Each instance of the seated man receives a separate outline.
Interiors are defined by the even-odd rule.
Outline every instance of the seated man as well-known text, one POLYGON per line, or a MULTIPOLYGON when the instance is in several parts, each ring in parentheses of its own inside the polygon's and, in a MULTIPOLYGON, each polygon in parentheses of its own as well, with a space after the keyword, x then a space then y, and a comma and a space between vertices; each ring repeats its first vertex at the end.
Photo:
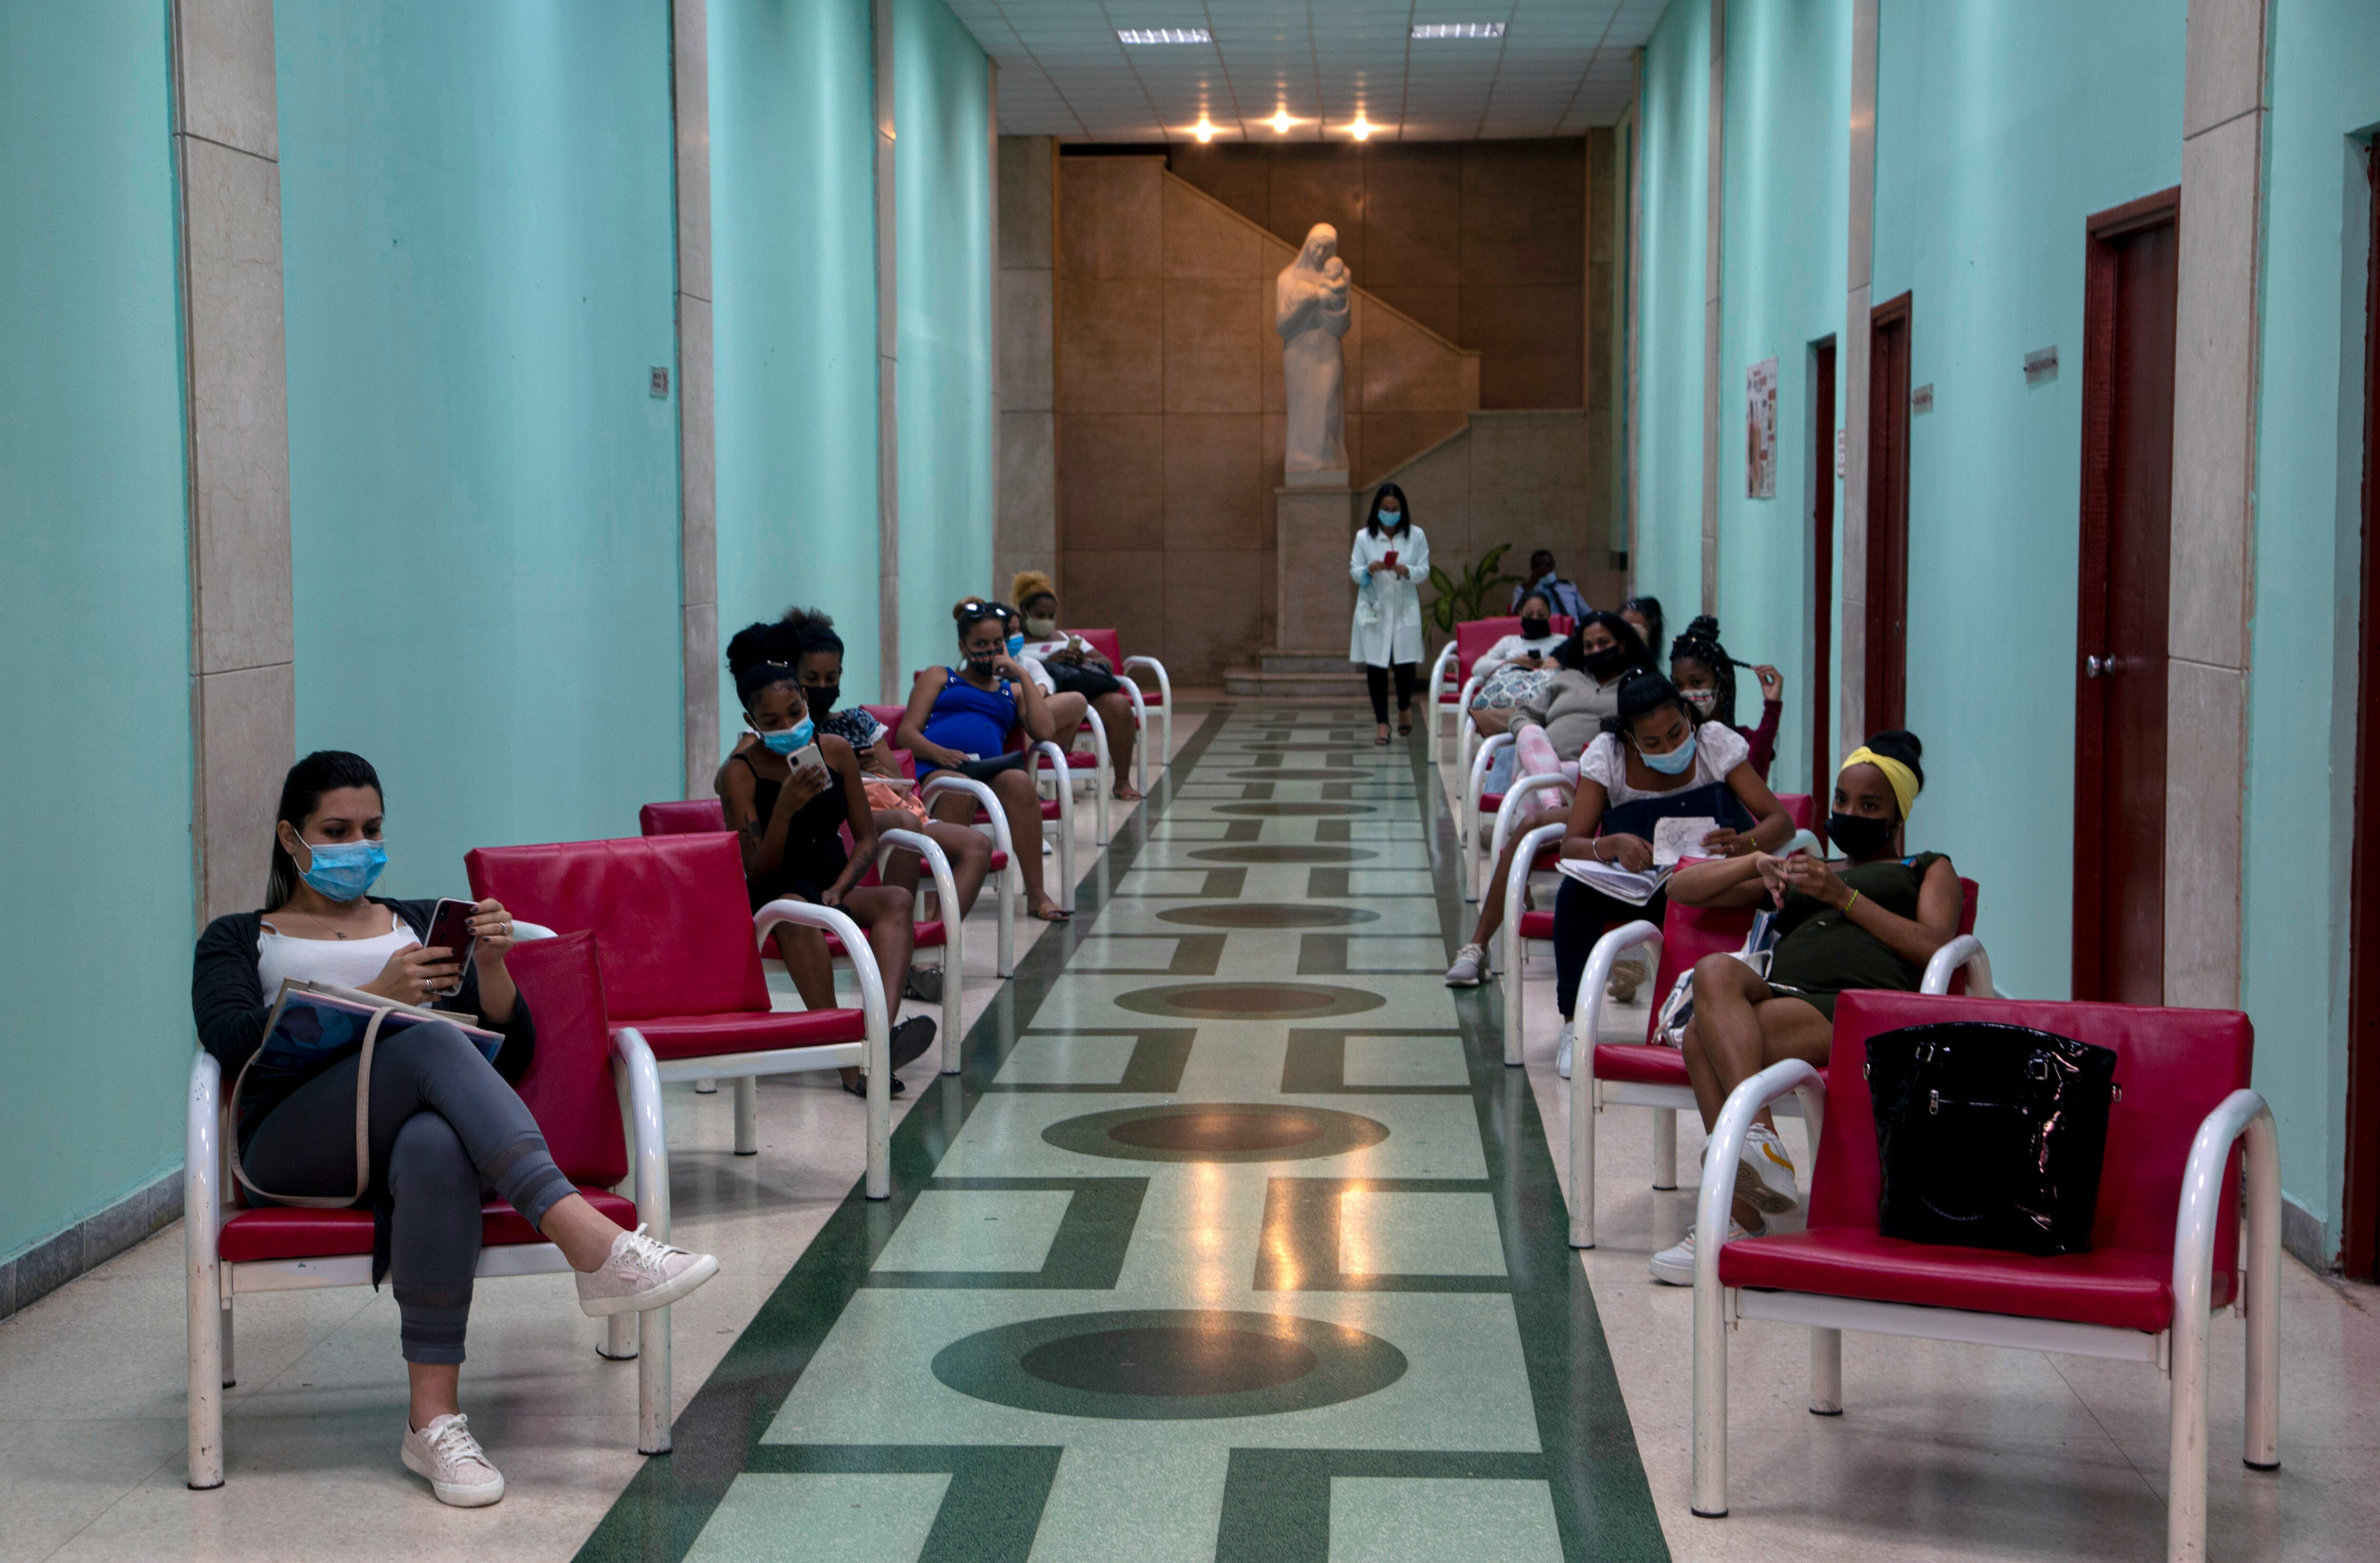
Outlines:
MULTIPOLYGON (((1684 905, 1779 908, 1778 938, 1766 978, 1730 953, 1706 957, 1694 969, 1694 1018, 1683 1037, 1684 1059, 1706 1133, 1734 1087, 1770 1064, 1795 1058, 1824 1068, 1830 1054, 1832 1014, 1837 995, 1852 988, 1916 991, 1927 962, 1959 932, 1963 890, 1949 857, 1937 852, 1904 855, 1903 827, 1924 782, 1919 739, 1897 729, 1878 733, 1847 757, 1838 773, 1828 824, 1828 839, 1846 858, 1830 862, 1802 855, 1780 859, 1764 854, 1682 866, 1666 884, 1669 896, 1684 905)), ((1746 1141, 1738 1168, 1730 1236, 1765 1231, 1764 1217, 1788 1214, 1802 1204, 1792 1166, 1765 1109, 1746 1141)), ((1653 1256, 1655 1278, 1672 1285, 1693 1284, 1694 1238, 1653 1256)))
POLYGON ((1593 611, 1573 581, 1559 576, 1554 554, 1549 550, 1538 549, 1530 557, 1528 577, 1514 589, 1512 611, 1518 613, 1523 597, 1534 590, 1547 596, 1554 612, 1581 622, 1593 611))

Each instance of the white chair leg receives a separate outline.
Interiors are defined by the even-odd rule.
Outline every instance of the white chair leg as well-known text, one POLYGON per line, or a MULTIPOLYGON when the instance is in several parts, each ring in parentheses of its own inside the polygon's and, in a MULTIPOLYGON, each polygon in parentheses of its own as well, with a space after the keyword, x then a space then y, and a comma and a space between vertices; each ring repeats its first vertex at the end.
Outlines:
MULTIPOLYGON (((1717 1518, 1727 1515, 1727 1436, 1728 1427, 1727 1338, 1720 1289, 1699 1284, 1695 1287, 1694 1329, 1691 1512, 1697 1517, 1717 1518)), ((1718 1234, 1697 1232, 1696 1246, 1699 1251, 1718 1234)))
POLYGON ((607 1316, 604 1338, 597 1347, 599 1356, 610 1361, 628 1361, 637 1359, 639 1354, 637 1314, 622 1313, 607 1316))
MULTIPOLYGON (((1595 1159, 1597 1115, 1592 1040, 1574 1033, 1572 1076, 1569 1084, 1571 1193, 1570 1245, 1577 1250, 1596 1247, 1595 1217, 1596 1180, 1595 1159)), ((1582 1004, 1582 1012, 1591 1024, 1594 1012, 1582 1004)))
POLYGON ((189 1279, 189 1310, 188 1380, 188 1486, 200 1490, 217 1488, 224 1484, 223 1413, 225 1330, 225 1316, 213 1294, 218 1282, 213 1263, 192 1266, 189 1279))
POLYGON ((664 1454, 672 1448, 670 1309, 666 1307, 615 1318, 635 1318, 639 1339, 638 1374, 638 1449, 641 1454, 664 1454))
POLYGON ((1811 1386, 1809 1409, 1813 1414, 1826 1416, 1840 1415, 1842 1412, 1841 1377, 1841 1331, 1834 1328, 1813 1328, 1811 1332, 1811 1386))
POLYGON ((718 1088, 716 1079, 699 1078, 693 1082, 693 1089, 695 1093, 703 1095, 715 1094, 718 1088))
POLYGON ((219 1327, 222 1345, 220 1364, 221 1383, 224 1388, 235 1387, 237 1382, 235 1349, 235 1322, 236 1300, 225 1299, 219 1312, 219 1327))
POLYGON ((1671 1109, 1657 1109, 1654 1113, 1653 1169, 1653 1188, 1658 1191, 1674 1191, 1677 1186, 1677 1111, 1671 1109))
POLYGON ((735 1153, 739 1156, 756 1155, 759 1149, 757 1124, 757 1077, 746 1075, 735 1081, 735 1153))
POLYGON ((990 887, 994 891, 997 918, 997 944, 996 965, 998 975, 1004 980, 1013 977, 1014 970, 1015 908, 1023 893, 1021 870, 1012 852, 1009 866, 1000 873, 997 883, 990 887))

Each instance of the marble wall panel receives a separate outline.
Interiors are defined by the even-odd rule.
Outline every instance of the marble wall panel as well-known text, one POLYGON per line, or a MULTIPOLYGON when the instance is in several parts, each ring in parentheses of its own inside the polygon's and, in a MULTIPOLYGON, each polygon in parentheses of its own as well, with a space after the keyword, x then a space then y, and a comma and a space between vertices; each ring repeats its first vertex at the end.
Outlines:
POLYGON ((176 103, 183 132, 271 161, 278 161, 273 0, 179 0, 175 6, 178 78, 176 103))
POLYGON ((1276 149, 1270 170, 1269 208, 1266 226, 1292 246, 1301 245, 1314 223, 1333 224, 1338 235, 1338 251, 1362 283, 1366 253, 1364 226, 1365 176, 1360 156, 1346 155, 1346 149, 1328 144, 1310 143, 1276 149))
POLYGON ((1156 414, 1064 414, 1057 418, 1058 542, 1069 556, 1084 551, 1161 548, 1164 521, 1164 419, 1156 414))
POLYGON ((1472 445, 1467 437, 1439 446, 1395 476, 1405 493, 1413 514, 1430 539, 1433 563, 1451 570, 1473 555, 1470 488, 1472 480, 1472 445))
POLYGON ((1172 172, 1261 227, 1269 228, 1270 188, 1272 151, 1269 147, 1218 143, 1204 146, 1191 145, 1169 149, 1169 165, 1172 172))
POLYGON ((286 661, 203 674, 196 682, 199 800, 202 839, 201 920, 261 905, 267 863, 259 843, 270 842, 285 772, 291 763, 295 714, 294 663, 286 661))
POLYGON ((1049 409, 1054 406, 1054 273, 1047 269, 1004 269, 996 273, 998 295, 995 365, 998 401, 1003 409, 1049 409))
POLYGON ((1163 287, 1164 409, 1170 413, 1260 413, 1264 401, 1261 382, 1267 340, 1278 341, 1263 305, 1267 285, 1252 280, 1200 280, 1170 278, 1163 287))
MULTIPOLYGON (((1157 639, 1156 625, 1161 612, 1168 573, 1166 551, 1154 549, 1067 551, 1062 554, 1065 617, 1080 624, 1119 627, 1135 654, 1153 654, 1147 642, 1157 639)), ((1178 684, 1182 682, 1166 650, 1154 651, 1178 684)))
POLYGON ((1466 289, 1522 284, 1577 285, 1585 253, 1585 176, 1584 142, 1482 141, 1463 147, 1461 249, 1462 277, 1466 289))
POLYGON ((1170 279, 1239 280, 1269 279, 1279 267, 1265 264, 1269 247, 1247 221, 1179 180, 1168 180, 1163 185, 1163 274, 1170 279))
POLYGON ((1365 411, 1464 410, 1464 394, 1460 360, 1445 352, 1441 344, 1390 310, 1367 308, 1362 311, 1361 361, 1349 367, 1360 390, 1360 405, 1365 411))
POLYGON ((1002 409, 999 421, 999 518, 996 551, 1016 552, 1047 562, 1056 551, 1056 415, 1046 409, 1002 409))
POLYGON ((1248 660, 1250 648, 1261 644, 1267 623, 1266 590, 1269 556, 1260 549, 1179 550, 1169 553, 1163 593, 1162 632, 1169 674, 1176 685, 1220 684, 1223 668, 1248 660))
POLYGON ((1052 143, 1050 138, 1002 136, 998 140, 999 225, 1000 266, 1005 269, 1050 269, 1053 265, 1052 200, 1053 191, 1052 143))
POLYGON ((1161 185, 1165 160, 1162 156, 1062 158, 1059 222, 1060 269, 1071 278, 1154 278, 1162 274, 1163 234, 1161 185))
POLYGON ((1397 411, 1370 412, 1364 415, 1365 441, 1362 458, 1352 469, 1363 482, 1371 483, 1463 426, 1466 415, 1451 410, 1414 412, 1397 411))
POLYGON ((2243 830, 2240 786, 2244 742, 2244 674, 2236 669, 2213 667, 2174 657, 2168 663, 2168 718, 2167 857, 2169 864, 2198 864, 2201 871, 2168 873, 2166 879, 2164 1001, 2167 1005, 2227 1008, 2239 1003, 2240 913, 2239 871, 2243 830))
POLYGON ((1463 280, 1461 244, 1449 242, 1449 236, 1461 234, 1463 177, 1462 160, 1441 145, 1366 147, 1361 160, 1366 182, 1364 250, 1366 265, 1361 283, 1374 289, 1459 286, 1463 280))
POLYGON ((1464 291, 1457 285, 1391 285, 1373 286, 1366 282, 1366 288, 1385 302, 1418 321, 1423 326, 1451 342, 1461 339, 1464 291))
POLYGON ((1584 288, 1575 282, 1559 285, 1518 285, 1462 290, 1463 324, 1457 339, 1479 350, 1479 406, 1498 408, 1575 407, 1585 405, 1585 382, 1583 357, 1585 331, 1584 288))
POLYGON ((1058 385, 1062 410, 1100 414, 1162 411, 1164 388, 1163 333, 1165 284, 1158 279, 1102 280, 1068 273, 1061 287, 1058 385))
POLYGON ((1261 550, 1272 484, 1266 480, 1263 466, 1263 418, 1258 413, 1174 415, 1164 418, 1164 539, 1169 551, 1261 550))

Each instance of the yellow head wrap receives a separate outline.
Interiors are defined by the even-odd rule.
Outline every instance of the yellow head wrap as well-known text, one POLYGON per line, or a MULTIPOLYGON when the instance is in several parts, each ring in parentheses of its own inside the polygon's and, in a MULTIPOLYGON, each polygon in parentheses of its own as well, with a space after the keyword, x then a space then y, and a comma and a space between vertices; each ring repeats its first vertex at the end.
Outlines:
POLYGON ((1904 763, 1862 745, 1846 757, 1839 769, 1838 775, 1856 765, 1873 765, 1885 775, 1895 795, 1902 820, 1907 821, 1922 785, 1913 772, 1904 763))

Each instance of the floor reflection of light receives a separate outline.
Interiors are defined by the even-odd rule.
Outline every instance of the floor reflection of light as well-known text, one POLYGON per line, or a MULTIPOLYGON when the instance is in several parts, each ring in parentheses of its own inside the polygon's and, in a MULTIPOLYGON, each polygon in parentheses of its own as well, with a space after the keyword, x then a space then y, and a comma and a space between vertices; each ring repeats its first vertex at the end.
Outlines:
POLYGON ((1196 1298, 1209 1302, 1239 1293, 1245 1286, 1243 1278, 1232 1272, 1227 1237, 1228 1188, 1224 1165, 1213 1162, 1190 1163, 1190 1212, 1195 1244, 1189 1288, 1196 1298))

